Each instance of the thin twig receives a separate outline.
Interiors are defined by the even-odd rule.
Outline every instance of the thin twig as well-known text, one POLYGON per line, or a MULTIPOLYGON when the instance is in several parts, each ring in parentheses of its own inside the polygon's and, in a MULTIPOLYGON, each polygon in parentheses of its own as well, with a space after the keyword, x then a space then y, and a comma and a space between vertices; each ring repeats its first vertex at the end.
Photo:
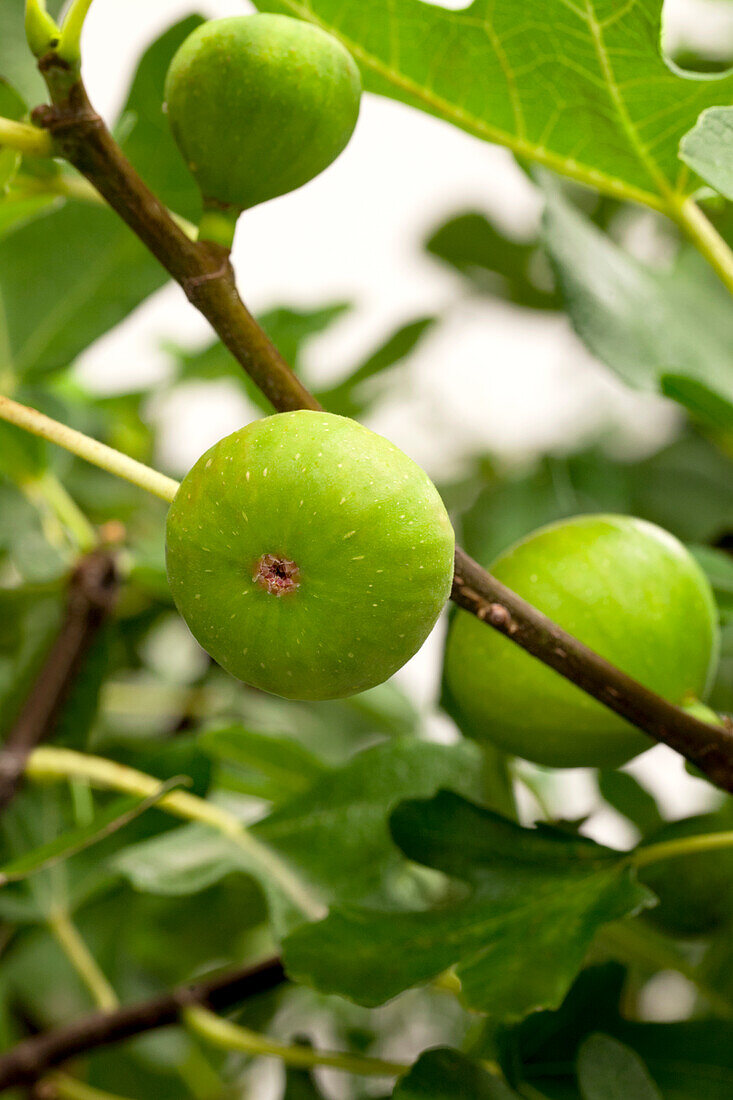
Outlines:
POLYGON ((49 417, 37 410, 20 404, 8 397, 0 395, 0 418, 44 439, 63 447, 71 453, 94 465, 130 482, 170 503, 178 488, 178 482, 124 454, 76 430, 49 417))
POLYGON ((90 995, 94 1004, 101 1010, 107 1012, 116 1010, 120 1004, 113 987, 100 967, 69 913, 62 907, 55 907, 46 917, 47 927, 90 995))
POLYGON ((112 1012, 96 1012, 83 1017, 72 1024, 39 1034, 20 1043, 0 1057, 0 1091, 20 1085, 30 1085, 52 1068, 82 1053, 123 1040, 142 1033, 177 1023, 184 1009, 201 1003, 216 1011, 223 1011, 251 997, 273 989, 286 980, 280 959, 270 959, 254 967, 244 967, 192 984, 185 985, 146 1001, 124 1006, 112 1012))
POLYGON ((26 156, 39 157, 46 157, 52 155, 52 143, 48 134, 34 126, 0 116, 0 146, 12 149, 26 156))
POLYGON ((288 1044, 275 1040, 225 1019, 200 1006, 193 1006, 185 1011, 184 1021, 198 1036, 219 1049, 245 1053, 253 1057, 274 1057, 292 1068, 307 1069, 322 1066, 359 1076, 397 1077, 408 1072, 409 1065, 349 1052, 315 1050, 309 1046, 288 1044))
POLYGON ((94 640, 114 606, 118 588, 118 578, 114 558, 108 551, 100 549, 92 552, 80 560, 70 580, 65 617, 55 640, 22 710, 10 731, 0 753, 0 814, 7 807, 17 790, 29 755, 37 745, 49 736, 94 640))
POLYGON ((260 867, 281 890, 290 903, 309 920, 323 919, 327 911, 317 894, 281 859, 252 834, 232 811, 209 800, 188 792, 178 790, 160 793, 160 780, 131 767, 89 753, 43 745, 33 751, 26 762, 26 773, 29 779, 43 782, 71 778, 82 778, 98 786, 144 797, 160 794, 157 803, 160 809, 182 819, 208 825, 224 835, 246 855, 247 865, 260 867))

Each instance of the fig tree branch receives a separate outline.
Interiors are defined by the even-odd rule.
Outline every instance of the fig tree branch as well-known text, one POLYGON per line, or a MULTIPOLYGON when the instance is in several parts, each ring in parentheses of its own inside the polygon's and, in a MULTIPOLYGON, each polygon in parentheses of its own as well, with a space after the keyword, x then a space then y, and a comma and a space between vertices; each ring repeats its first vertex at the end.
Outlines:
MULTIPOLYGON (((186 236, 134 170, 91 105, 77 71, 52 52, 39 59, 53 104, 36 109, 33 119, 51 134, 55 151, 78 169, 155 255, 205 317, 233 355, 279 411, 320 408, 317 401, 305 389, 242 303, 226 249, 207 241, 193 242, 186 236)), ((570 636, 484 571, 459 548, 456 553, 456 571, 452 596, 453 600, 654 738, 673 747, 703 771, 714 784, 733 792, 733 730, 699 721, 655 695, 570 636)))
POLYGON ((272 958, 254 967, 243 967, 196 983, 184 985, 149 1000, 123 1006, 115 1011, 91 1013, 68 1025, 36 1035, 18 1044, 0 1057, 0 1091, 13 1087, 32 1084, 54 1067, 82 1053, 121 1041, 142 1033, 177 1023, 185 1009, 195 1005, 205 1005, 213 1010, 223 1011, 253 996, 274 989, 286 979, 280 960, 272 958))
POLYGON ((733 731, 726 727, 705 723, 652 692, 579 641, 484 570, 459 547, 456 551, 456 560, 452 600, 575 684, 584 691, 659 741, 674 749, 693 763, 721 788, 733 793, 733 731))
MULTIPOLYGON (((273 957, 258 965, 230 971, 198 983, 186 985, 151 999, 107 1012, 94 1012, 69 1025, 38 1034, 18 1044, 0 1057, 0 1091, 20 1085, 31 1085, 50 1070, 70 1059, 95 1049, 128 1039, 148 1031, 172 1025, 189 1016, 188 1010, 201 1005, 220 1013, 254 996, 271 990, 288 980, 279 957, 273 957)), ((297 1050, 257 1036, 225 1021, 199 1015, 190 1022, 202 1023, 209 1038, 227 1049, 241 1049, 253 1054, 270 1054, 293 1061, 292 1054, 302 1064, 334 1064, 334 1057, 326 1055, 325 1059, 311 1054, 299 1059, 297 1050)), ((692 851, 707 851, 732 846, 733 833, 691 837, 635 849, 630 855, 631 864, 641 866, 662 859, 674 858, 692 851)), ((670 955, 662 961, 674 969, 682 969, 670 955)), ((407 1067, 393 1065, 378 1068, 398 1073, 407 1067)), ((720 1000, 724 1015, 729 1015, 729 1005, 720 1000)), ((336 1054, 335 1059, 344 1069, 344 1056, 336 1054)), ((360 1072, 364 1067, 352 1063, 350 1069, 360 1072)))
POLYGON ((102 626, 114 607, 118 588, 118 577, 114 559, 108 551, 100 549, 92 552, 81 559, 70 579, 64 620, 22 710, 11 729, 0 752, 0 814, 5 809, 16 793, 29 756, 36 747, 51 734, 56 720, 90 649, 102 626))
POLYGON ((54 150, 80 171, 148 248, 180 286, 194 306, 206 317, 224 344, 278 410, 321 407, 304 387, 241 301, 227 250, 208 241, 192 242, 134 170, 91 105, 81 81, 73 79, 73 69, 53 52, 41 58, 39 65, 50 90, 54 106, 39 107, 34 113, 34 120, 52 136, 54 150))

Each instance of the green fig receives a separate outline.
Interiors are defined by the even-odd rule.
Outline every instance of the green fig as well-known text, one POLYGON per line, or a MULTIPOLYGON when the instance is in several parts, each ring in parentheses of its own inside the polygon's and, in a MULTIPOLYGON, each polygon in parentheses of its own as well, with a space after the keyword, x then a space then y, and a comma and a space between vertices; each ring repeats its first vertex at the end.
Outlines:
POLYGON ((234 219, 243 210, 300 187, 326 168, 345 148, 357 122, 361 89, 360 73, 349 53, 335 38, 312 24, 282 15, 259 14, 215 20, 202 24, 184 41, 171 62, 165 85, 165 100, 174 137, 200 188, 213 222, 217 211, 227 212, 234 219))
POLYGON ((454 536, 444 505, 428 476, 396 446, 350 419, 326 413, 299 411, 265 417, 226 437, 204 454, 184 479, 169 510, 166 539, 168 579, 175 602, 194 636, 219 664, 236 677, 257 688, 283 697, 312 700, 341 697, 366 690, 386 680, 418 650, 431 630, 452 589, 454 536))
MULTIPOLYGON (((709 583, 694 559, 675 537, 648 522, 616 514, 581 516, 542 528, 501 555, 491 568, 495 576, 580 640, 646 686, 677 705, 705 694, 718 657, 717 611, 709 583)), ((617 766, 651 746, 649 738, 563 677, 462 610, 452 622, 445 655, 445 682, 447 692, 468 733, 532 762, 555 767, 617 766)))

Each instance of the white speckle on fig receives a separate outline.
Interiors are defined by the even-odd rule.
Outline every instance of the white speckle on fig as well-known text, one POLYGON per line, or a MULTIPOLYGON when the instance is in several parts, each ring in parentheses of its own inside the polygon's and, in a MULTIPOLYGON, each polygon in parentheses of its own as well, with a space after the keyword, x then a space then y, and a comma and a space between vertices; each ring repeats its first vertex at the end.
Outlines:
POLYGON ((454 546, 452 529, 440 497, 425 473, 391 443, 351 420, 325 413, 303 411, 273 415, 255 422, 217 443, 190 471, 170 508, 167 527, 167 569, 174 600, 196 639, 228 672, 257 688, 290 698, 315 699, 337 698, 363 691, 387 679, 413 655, 428 635, 452 588, 454 546), (211 552, 203 551, 201 531, 211 552), (259 469, 263 477, 249 477, 259 469))

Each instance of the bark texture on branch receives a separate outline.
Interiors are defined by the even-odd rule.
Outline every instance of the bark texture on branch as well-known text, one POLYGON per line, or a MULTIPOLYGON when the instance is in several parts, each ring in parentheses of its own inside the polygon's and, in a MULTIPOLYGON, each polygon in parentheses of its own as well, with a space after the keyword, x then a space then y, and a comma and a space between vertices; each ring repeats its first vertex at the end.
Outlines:
POLYGON ((49 737, 87 655, 102 626, 112 611, 117 597, 118 579, 114 558, 106 549, 90 553, 81 559, 70 578, 64 620, 26 701, 0 751, 0 815, 18 790, 28 756, 36 746, 49 737))
POLYGON ((55 150, 79 170, 133 231, 180 286, 193 305, 206 317, 222 341, 277 410, 321 409, 316 399, 307 391, 241 301, 227 250, 211 241, 192 242, 129 163, 90 102, 82 82, 74 80, 67 65, 52 53, 38 63, 54 99, 53 105, 36 108, 33 119, 52 134, 55 150))
POLYGON ((192 1005, 204 1005, 216 1011, 224 1011, 253 996, 272 990, 286 980, 280 959, 270 959, 254 967, 244 967, 212 977, 200 982, 185 985, 146 1001, 123 1006, 111 1012, 94 1012, 67 1026, 38 1034, 18 1044, 0 1057, 0 1091, 23 1085, 31 1085, 51 1069, 76 1056, 102 1046, 110 1045, 151 1030, 176 1024, 184 1010, 192 1005))
MULTIPOLYGON (((306 390, 240 301, 226 250, 208 242, 192 243, 136 173, 90 104, 81 80, 53 52, 39 62, 54 105, 36 109, 33 119, 52 134, 57 152, 75 166, 91 183, 156 256, 207 319, 228 348, 278 411, 320 407, 306 390)), ((499 631, 611 709, 628 719, 651 737, 674 747, 704 772, 717 785, 733 793, 733 731, 698 721, 635 682, 564 632, 479 567, 459 548, 456 557, 457 567, 452 600, 499 631)))
POLYGON ((457 548, 452 600, 480 619, 658 741, 668 745, 693 763, 721 788, 733 793, 733 731, 726 727, 707 724, 671 704, 630 677, 571 635, 484 570, 462 550, 457 548))

